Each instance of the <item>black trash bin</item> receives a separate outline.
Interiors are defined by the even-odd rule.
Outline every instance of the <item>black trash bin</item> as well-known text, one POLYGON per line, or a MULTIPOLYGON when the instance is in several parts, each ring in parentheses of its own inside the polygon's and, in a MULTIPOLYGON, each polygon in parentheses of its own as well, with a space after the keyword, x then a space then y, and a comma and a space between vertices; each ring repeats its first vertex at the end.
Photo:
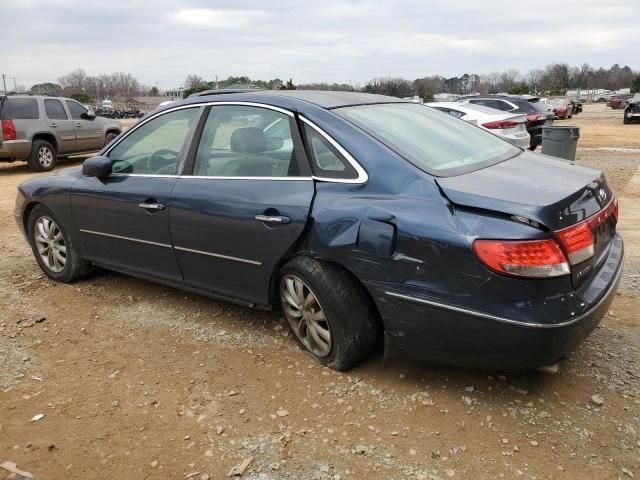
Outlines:
POLYGON ((548 155, 568 160, 573 163, 575 160, 577 145, 579 137, 579 127, 575 126, 550 126, 542 128, 542 153, 548 155))

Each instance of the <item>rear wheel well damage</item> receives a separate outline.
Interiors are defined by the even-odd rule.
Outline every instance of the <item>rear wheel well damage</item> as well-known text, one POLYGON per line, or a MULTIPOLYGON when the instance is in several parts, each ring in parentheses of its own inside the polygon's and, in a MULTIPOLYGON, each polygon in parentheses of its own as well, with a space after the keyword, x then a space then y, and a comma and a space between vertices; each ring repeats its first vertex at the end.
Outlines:
POLYGON ((284 258, 274 271, 271 281, 271 304, 275 310, 280 310, 280 302, 278 289, 278 285, 282 270, 284 266, 296 257, 307 256, 338 269, 342 270, 357 287, 367 302, 371 304, 373 311, 375 311, 375 317, 373 320, 379 332, 383 333, 386 329, 377 305, 369 291, 360 279, 349 269, 339 262, 311 252, 303 250, 297 250, 284 258))

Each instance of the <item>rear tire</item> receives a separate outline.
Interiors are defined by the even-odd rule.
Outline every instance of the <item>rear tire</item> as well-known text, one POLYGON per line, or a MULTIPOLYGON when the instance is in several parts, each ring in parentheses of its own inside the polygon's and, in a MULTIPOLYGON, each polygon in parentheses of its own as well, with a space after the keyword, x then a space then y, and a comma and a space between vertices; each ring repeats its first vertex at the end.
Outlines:
POLYGON ((57 161, 57 153, 54 147, 48 142, 44 140, 35 140, 32 145, 32 150, 28 160, 29 168, 35 171, 50 171, 54 168, 57 161))
POLYGON ((627 116, 626 112, 624 112, 623 117, 623 124, 629 124, 631 123, 631 119, 627 116))
POLYGON ((44 273, 50 278, 59 282, 68 283, 80 279, 93 269, 81 259, 67 230, 52 212, 42 205, 37 205, 30 214, 28 221, 28 239, 37 262, 44 273))
POLYGON ((375 346, 379 333, 379 316, 365 289, 342 268, 303 255, 292 259, 281 269, 278 287, 284 315, 299 346, 322 364, 339 371, 351 369, 369 357, 375 346))

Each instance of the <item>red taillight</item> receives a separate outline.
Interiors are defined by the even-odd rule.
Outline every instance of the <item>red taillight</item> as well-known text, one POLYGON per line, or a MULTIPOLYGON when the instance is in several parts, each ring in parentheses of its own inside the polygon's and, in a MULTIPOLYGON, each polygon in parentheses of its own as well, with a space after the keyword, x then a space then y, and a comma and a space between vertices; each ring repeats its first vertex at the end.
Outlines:
POLYGON ((590 258, 594 255, 594 248, 593 231, 601 224, 612 216, 617 224, 618 214, 618 201, 615 197, 607 206, 594 215, 578 224, 572 226, 554 233, 566 251, 571 265, 576 265, 590 258))
POLYGON ((568 255, 571 265, 575 265, 592 257, 594 253, 593 238, 593 234, 588 222, 583 222, 571 227, 555 232, 556 236, 564 247, 568 255))
POLYGON ((544 240, 521 241, 503 240, 475 240, 473 244, 473 250, 481 261, 488 267, 497 272, 516 276, 544 278, 561 276, 569 274, 570 270, 567 259, 557 243, 551 239, 544 240))
POLYGON ((489 129, 501 129, 514 128, 518 126, 518 122, 510 121, 495 121, 491 122, 483 123, 482 126, 489 129))
POLYGON ((12 120, 8 119, 2 119, 1 122, 3 136, 5 140, 16 140, 16 132, 14 124, 12 120))
POLYGON ((540 120, 544 120, 546 118, 542 116, 535 114, 530 114, 526 116, 527 120, 531 122, 535 122, 540 120))

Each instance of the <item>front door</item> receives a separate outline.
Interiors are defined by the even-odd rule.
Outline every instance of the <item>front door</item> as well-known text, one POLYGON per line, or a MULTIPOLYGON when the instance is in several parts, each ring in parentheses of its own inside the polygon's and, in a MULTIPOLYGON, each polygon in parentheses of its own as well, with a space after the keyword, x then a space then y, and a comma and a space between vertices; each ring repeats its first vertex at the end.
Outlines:
POLYGON ((76 144, 75 131, 73 121, 69 118, 66 110, 63 105, 61 100, 55 99, 44 99, 44 106, 45 114, 47 118, 48 126, 54 134, 56 140, 58 153, 64 153, 76 151, 76 144))
POLYGON ((106 153, 112 161, 112 174, 103 179, 92 177, 81 177, 72 187, 71 205, 78 236, 86 258, 113 268, 178 283, 182 282, 182 275, 175 258, 169 229, 170 197, 177 179, 177 169, 187 149, 192 128, 199 111, 198 106, 165 113, 142 124, 119 142, 106 153))
POLYGON ((76 142, 76 151, 86 151, 99 150, 104 146, 105 140, 105 136, 99 123, 92 120, 82 118, 83 113, 88 113, 88 110, 80 104, 72 100, 65 100, 68 109, 72 119, 75 130, 76 142))
POLYGON ((268 303, 270 282, 281 260, 300 237, 306 225, 314 192, 314 183, 311 178, 293 116, 269 108, 235 105, 218 105, 210 109, 199 143, 191 175, 183 175, 176 182, 170 204, 170 223, 175 252, 187 285, 244 301, 264 305, 268 303))

